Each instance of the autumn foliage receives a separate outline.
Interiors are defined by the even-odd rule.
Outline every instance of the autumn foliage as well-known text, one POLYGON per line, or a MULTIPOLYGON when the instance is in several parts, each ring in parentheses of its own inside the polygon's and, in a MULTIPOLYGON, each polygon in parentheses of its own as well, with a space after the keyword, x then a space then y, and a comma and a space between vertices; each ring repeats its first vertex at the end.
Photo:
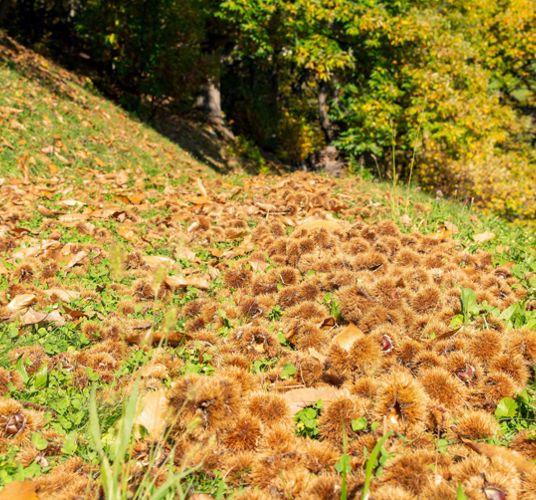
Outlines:
POLYGON ((69 63, 90 72, 97 85, 128 108, 150 117, 160 108, 189 114, 210 81, 220 91, 223 111, 248 156, 264 166, 259 148, 291 166, 314 165, 318 154, 328 144, 336 146, 352 170, 394 180, 417 181, 427 189, 462 198, 509 217, 532 218, 536 216, 534 150, 535 68, 533 60, 536 47, 534 3, 529 0, 443 1, 266 0, 178 1, 134 2, 87 0, 74 5, 57 2, 2 2, 0 21, 17 37, 42 49, 51 50, 69 63))

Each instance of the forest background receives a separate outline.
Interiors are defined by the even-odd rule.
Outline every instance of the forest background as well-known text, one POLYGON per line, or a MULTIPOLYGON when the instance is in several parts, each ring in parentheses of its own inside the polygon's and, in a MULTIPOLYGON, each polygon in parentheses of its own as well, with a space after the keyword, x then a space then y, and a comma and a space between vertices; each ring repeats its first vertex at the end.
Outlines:
POLYGON ((353 172, 398 182, 416 181, 426 189, 470 201, 509 218, 533 220, 536 216, 535 118, 536 60, 535 2, 529 0, 189 0, 0 0, 0 25, 21 42, 53 56, 72 69, 89 75, 88 84, 149 122, 162 113, 208 120, 236 138, 241 151, 256 163, 261 172, 272 159, 291 168, 315 167, 325 151, 334 152, 353 172))

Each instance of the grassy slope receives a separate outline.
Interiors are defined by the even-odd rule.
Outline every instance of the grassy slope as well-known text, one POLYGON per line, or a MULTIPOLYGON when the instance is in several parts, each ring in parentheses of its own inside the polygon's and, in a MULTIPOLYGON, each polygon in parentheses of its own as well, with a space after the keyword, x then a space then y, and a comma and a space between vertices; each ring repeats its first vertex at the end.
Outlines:
POLYGON ((64 173, 78 176, 89 170, 113 171, 119 168, 137 168, 150 175, 163 170, 197 168, 207 172, 207 168, 196 161, 184 151, 110 102, 100 97, 89 81, 66 71, 48 60, 29 51, 23 50, 4 39, 9 45, 0 45, 0 125, 2 133, 0 137, 0 167, 3 175, 20 175, 26 172, 32 176, 51 175, 60 170, 64 173))
MULTIPOLYGON (((9 320, 0 325, 0 368, 17 373, 22 379, 16 387, 7 385, 8 395, 35 408, 53 409, 47 429, 27 436, 37 448, 60 442, 59 450, 46 456, 49 463, 19 460, 17 448, 4 449, 0 464, 0 483, 39 475, 72 455, 94 462, 98 457, 88 437, 90 383, 80 387, 67 368, 43 369, 36 360, 26 365, 11 353, 36 345, 44 346, 47 359, 92 348, 91 327, 80 328, 95 319, 100 321, 117 314, 118 304, 134 302, 130 288, 139 276, 122 274, 120 263, 128 252, 138 250, 144 255, 158 255, 180 261, 183 268, 205 273, 219 253, 235 246, 222 241, 209 252, 200 240, 185 250, 175 237, 187 234, 191 221, 179 218, 177 234, 164 228, 173 212, 161 199, 167 188, 185 197, 193 210, 204 204, 203 183, 195 184, 201 176, 209 191, 221 193, 249 188, 253 194, 243 194, 245 202, 263 189, 263 179, 254 182, 242 174, 219 178, 176 146, 88 89, 89 85, 31 52, 0 48, 0 89, 0 177, 22 179, 5 183, 27 191, 21 203, 8 206, 17 213, 16 224, 20 238, 15 248, 28 248, 58 232, 59 241, 74 254, 82 248, 89 249, 93 264, 83 267, 83 272, 58 271, 52 281, 61 288, 82 291, 82 296, 69 302, 69 308, 81 311, 88 317, 71 320, 61 326, 26 326, 21 336, 17 323, 9 320), (80 222, 87 222, 88 206, 120 209, 135 216, 133 224, 117 216, 95 220, 94 212, 90 218, 98 233, 86 232, 68 223, 57 223, 57 214, 78 214, 80 222), (78 209, 61 204, 71 198, 84 203, 78 209), (97 255, 99 246, 105 251, 105 257, 97 255)), ((496 264, 509 264, 533 297, 536 286, 532 273, 536 272, 535 235, 531 231, 476 212, 467 207, 443 200, 435 200, 412 189, 398 188, 357 179, 349 179, 333 184, 332 197, 363 205, 362 216, 368 222, 390 218, 405 232, 417 231, 456 239, 466 251, 489 250, 496 264), (474 236, 486 232, 493 232, 495 237, 484 243, 476 242, 474 236)), ((100 387, 99 410, 105 440, 121 412, 119 397, 121 386, 114 379, 127 378, 150 359, 155 351, 130 347, 117 366, 102 375, 97 368, 84 371, 84 375, 100 387)), ((22 280, 24 263, 10 260, 11 246, 0 255, 0 289, 4 303, 22 291, 43 289, 51 285, 38 271, 29 283, 22 280)), ((150 321, 154 330, 165 329, 170 304, 157 301, 148 309, 137 301, 128 321, 150 321)), ((210 356, 200 356, 196 350, 165 347, 182 361, 180 373, 211 373, 210 356)), ((226 488, 221 479, 195 475, 196 487, 213 493, 226 488)), ((520 419, 504 424, 506 442, 522 427, 532 425, 521 413, 512 415, 520 419)), ((192 286, 171 301, 176 308, 200 293, 192 286)), ((48 311, 63 307, 40 301, 38 305, 48 311)), ((520 412, 535 402, 518 401, 520 412)), ((266 178, 266 186, 278 183, 279 179, 266 178)), ((159 270, 155 268, 153 279, 160 282, 159 270)), ((531 312, 518 321, 531 321, 531 312)), ((29 267, 39 263, 29 259, 29 267)))

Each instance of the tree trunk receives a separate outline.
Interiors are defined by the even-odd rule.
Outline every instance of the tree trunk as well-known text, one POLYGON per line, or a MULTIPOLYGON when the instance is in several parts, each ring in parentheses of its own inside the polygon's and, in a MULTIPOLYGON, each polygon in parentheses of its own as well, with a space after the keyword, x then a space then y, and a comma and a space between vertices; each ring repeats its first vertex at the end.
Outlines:
POLYGON ((221 94, 219 78, 212 76, 209 77, 203 90, 203 107, 206 114, 210 121, 219 125, 223 123, 224 119, 221 104, 221 94))
POLYGON ((329 144, 334 137, 334 128, 332 123, 329 117, 329 106, 328 102, 329 96, 329 85, 325 82, 319 82, 318 99, 318 106, 320 122, 320 125, 324 134, 327 143, 329 144))
POLYGON ((201 105, 209 121, 222 138, 228 140, 233 140, 235 139, 234 135, 225 120, 221 105, 221 96, 220 81, 219 76, 209 76, 203 89, 201 97, 201 105))

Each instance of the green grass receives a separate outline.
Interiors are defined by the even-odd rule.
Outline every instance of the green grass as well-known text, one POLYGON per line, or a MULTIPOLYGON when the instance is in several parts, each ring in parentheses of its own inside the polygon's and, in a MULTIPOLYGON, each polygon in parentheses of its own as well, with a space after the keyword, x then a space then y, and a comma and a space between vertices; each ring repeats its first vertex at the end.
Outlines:
POLYGON ((209 170, 176 145, 163 137, 96 93, 89 80, 74 76, 38 55, 21 61, 1 45, 0 37, 0 143, 0 176, 20 175, 26 171, 32 176, 48 176, 59 170, 79 176, 81 172, 97 171, 112 172, 120 168, 133 168, 149 175, 175 168, 182 164, 183 168, 194 167, 209 170))

